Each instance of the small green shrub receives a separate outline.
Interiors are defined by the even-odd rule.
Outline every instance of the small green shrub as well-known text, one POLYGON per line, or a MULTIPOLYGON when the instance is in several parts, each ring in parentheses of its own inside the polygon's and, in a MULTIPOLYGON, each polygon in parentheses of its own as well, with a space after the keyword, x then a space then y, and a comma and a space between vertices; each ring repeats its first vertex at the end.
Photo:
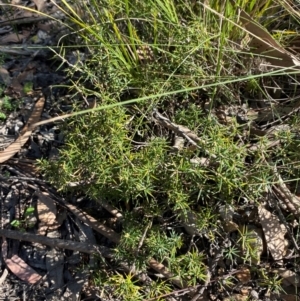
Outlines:
MULTIPOLYGON (((280 135, 284 148, 267 149, 268 137, 248 137, 251 120, 244 123, 232 117, 230 122, 222 124, 212 111, 219 109, 220 105, 240 105, 244 100, 241 96, 243 90, 254 99, 264 92, 260 80, 252 75, 253 57, 241 52, 239 46, 246 33, 230 21, 237 20, 236 10, 229 1, 209 1, 210 10, 204 9, 200 2, 161 0, 141 1, 115 0, 105 1, 91 0, 89 6, 83 2, 76 3, 83 16, 71 10, 67 1, 62 0, 63 9, 69 13, 69 21, 74 29, 72 35, 88 49, 89 57, 83 64, 80 59, 67 70, 74 83, 71 89, 76 96, 80 95, 97 97, 98 105, 116 104, 123 100, 180 90, 185 92, 166 97, 157 97, 148 102, 142 101, 130 106, 120 106, 69 119, 63 128, 67 140, 56 161, 40 161, 40 168, 47 179, 60 190, 64 192, 83 193, 95 199, 103 199, 118 208, 123 214, 120 244, 115 247, 115 260, 126 262, 142 271, 147 271, 147 260, 152 257, 164 263, 174 275, 186 285, 195 285, 206 280, 207 270, 207 258, 197 247, 186 242, 184 224, 189 222, 189 213, 194 213, 196 217, 195 226, 199 234, 211 243, 220 239, 222 231, 218 209, 219 204, 229 204, 237 208, 242 197, 257 203, 275 180, 273 169, 276 164, 285 160, 290 166, 299 156, 295 150, 299 144, 290 134, 280 135), (152 116, 155 108, 175 123, 195 132, 201 139, 197 146, 193 148, 185 138, 183 148, 174 152, 173 145, 176 133, 159 125, 152 116), (254 141, 262 147, 256 151, 249 150, 249 145, 254 141), (244 74, 249 74, 248 80, 237 84, 233 83, 244 74), (209 84, 215 85, 206 89, 199 89, 209 84), (192 94, 188 88, 198 88, 192 94), (199 163, 202 159, 206 159, 207 164, 199 163)), ((153 281, 146 289, 130 274, 112 273, 108 275, 99 275, 100 283, 113 289, 116 296, 126 300, 142 300, 172 291, 171 285, 154 277, 153 281)), ((255 19, 260 19, 267 12, 277 12, 281 6, 271 1, 241 1, 238 3, 255 19)), ((235 264, 238 255, 244 262, 256 259, 250 238, 244 233, 241 237, 244 254, 232 246, 226 249, 225 257, 235 264)), ((286 169, 285 178, 299 177, 299 167, 286 169)), ((269 27, 278 19, 266 20, 269 27)), ((265 286, 278 285, 275 279, 265 286)), ((66 49, 62 47, 60 58, 65 54, 66 49)))
POLYGON ((9 113, 14 110, 15 107, 11 99, 7 96, 3 96, 1 100, 0 98, 0 119, 6 119, 6 114, 9 113))

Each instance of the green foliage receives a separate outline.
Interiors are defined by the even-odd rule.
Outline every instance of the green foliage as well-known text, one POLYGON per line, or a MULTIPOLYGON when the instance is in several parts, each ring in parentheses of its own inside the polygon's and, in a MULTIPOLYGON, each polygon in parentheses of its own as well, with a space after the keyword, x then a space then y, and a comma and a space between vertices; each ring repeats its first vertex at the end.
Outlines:
POLYGON ((23 90, 25 94, 32 92, 33 87, 33 83, 31 82, 26 82, 24 85, 23 90))
POLYGON ((267 292, 279 293, 284 292, 284 291, 281 285, 283 279, 278 275, 276 275, 268 273, 263 269, 262 268, 259 272, 260 278, 259 282, 260 286, 265 288, 269 291, 267 292))
POLYGON ((121 296, 124 301, 128 301, 143 300, 142 296, 139 292, 142 288, 138 285, 136 280, 134 280, 133 275, 127 274, 129 275, 122 275, 118 273, 110 277, 107 284, 112 286, 116 288, 114 292, 114 293, 119 299, 121 296))
POLYGON ((193 251, 177 257, 176 260, 169 260, 170 264, 170 269, 178 276, 190 286, 195 286, 199 280, 205 281, 207 273, 206 271, 206 267, 204 263, 205 256, 197 251, 193 251))
POLYGON ((6 119, 6 115, 2 112, 0 112, 0 118, 1 120, 5 120, 6 119))
POLYGON ((4 91, 5 87, 4 86, 0 86, 0 119, 6 120, 8 114, 12 112, 18 107, 19 101, 20 100, 11 99, 9 96, 5 95, 4 96, 4 91))
MULTIPOLYGON (((249 74, 248 80, 241 84, 252 98, 263 92, 259 78, 252 75, 250 59, 241 53, 238 45, 245 36, 245 32, 233 22, 237 20, 236 11, 230 1, 210 1, 208 10, 198 1, 165 1, 91 0, 89 6, 83 1, 76 2, 76 10, 67 1, 62 0, 62 6, 74 31, 69 37, 88 49, 89 56, 83 63, 78 52, 78 60, 67 69, 71 79, 75 77, 71 90, 76 95, 97 97, 98 106, 115 106, 69 119, 62 129, 66 137, 66 145, 61 148, 58 159, 50 162, 40 161, 40 168, 48 181, 61 191, 85 194, 95 199, 103 198, 123 213, 121 241, 115 248, 115 260, 125 262, 145 272, 148 260, 152 257, 165 264, 173 274, 185 284, 195 285, 206 280, 207 270, 207 257, 195 248, 187 248, 182 232, 183 223, 188 222, 189 212, 195 213, 198 233, 212 242, 221 237, 217 204, 223 203, 235 206, 242 196, 254 202, 260 199, 274 180, 273 165, 280 161, 290 165, 300 156, 294 151, 299 144, 293 133, 278 133, 284 147, 277 150, 265 148, 269 138, 252 137, 263 150, 250 152, 245 135, 252 121, 241 123, 234 118, 223 124, 211 112, 222 104, 239 105, 241 86, 237 83, 242 75, 249 74), (200 138, 197 146, 192 146, 184 136, 184 146, 175 152, 173 146, 176 133, 157 124, 153 117, 153 109, 158 109, 173 122, 186 127, 200 138), (136 105, 118 106, 119 102, 129 99, 146 97, 153 94, 160 95, 150 101, 139 101, 136 105), (178 90, 185 92, 167 96, 160 94, 178 90), (195 159, 205 159, 208 164, 198 163, 195 159)), ((172 290, 170 284, 155 278, 146 290, 131 274, 112 273, 108 275, 98 275, 100 285, 111 288, 116 296, 125 300, 142 300, 159 296, 172 290)), ((232 247, 226 249, 224 255, 234 265, 237 258, 245 262, 256 263, 258 259, 252 236, 244 230, 240 232, 239 241, 242 251, 232 247)), ((280 8, 271 1, 252 1, 240 0, 239 4, 255 19, 259 19, 268 12, 275 12, 280 8)), ((299 168, 287 168, 285 178, 299 177, 299 168)), ((62 47, 59 56, 64 57, 67 48, 62 47)), ((276 279, 265 286, 277 286, 276 279)))
POLYGON ((240 237, 237 242, 237 245, 239 245, 241 250, 241 254, 240 256, 243 260, 244 262, 248 262, 251 264, 257 264, 259 261, 259 256, 260 258, 258 247, 259 249, 258 242, 258 238, 256 232, 250 229, 249 229, 245 226, 244 225, 240 231, 239 230, 240 237))
POLYGON ((1 108, 7 111, 11 111, 13 108, 13 106, 9 97, 5 96, 4 96, 3 100, 2 98, 1 108))
MULTIPOLYGON (((105 111, 96 112, 86 117, 78 117, 69 121, 65 148, 61 150, 60 157, 55 163, 44 162, 42 166, 50 181, 63 190, 68 189, 68 183, 72 182, 93 183, 86 185, 86 193, 96 198, 100 195, 118 203, 120 199, 128 203, 132 200, 142 199, 144 207, 153 210, 166 210, 171 208, 175 210, 188 210, 191 206, 196 205, 197 199, 192 200, 192 196, 197 194, 200 199, 203 194, 212 198, 221 194, 227 197, 233 196, 237 188, 249 193, 248 179, 249 167, 244 164, 247 153, 245 148, 239 146, 235 141, 235 130, 230 130, 214 121, 208 122, 198 118, 194 120, 190 118, 188 123, 201 124, 201 131, 198 131, 206 142, 205 148, 208 153, 219 157, 217 170, 202 166, 196 166, 190 160, 192 153, 188 150, 183 150, 176 154, 172 153, 169 143, 163 138, 153 136, 146 139, 141 147, 136 145, 133 141, 138 134, 136 129, 139 124, 143 129, 143 120, 136 118, 135 122, 130 120, 125 108, 116 107, 105 111)), ((82 186, 73 189, 81 190, 82 186)))
POLYGON ((30 206, 31 207, 26 208, 25 212, 24 213, 23 218, 18 220, 14 220, 11 222, 11 226, 12 226, 19 229, 23 231, 25 231, 26 228, 31 228, 35 226, 35 222, 32 223, 30 220, 31 217, 34 217, 35 208, 30 206))
MULTIPOLYGON (((1 100, 0 98, 0 119, 6 119, 6 114, 14 110, 15 106, 13 104, 11 100, 8 96, 3 96, 1 100)), ((1 91, 0 93, 1 95, 1 91)))

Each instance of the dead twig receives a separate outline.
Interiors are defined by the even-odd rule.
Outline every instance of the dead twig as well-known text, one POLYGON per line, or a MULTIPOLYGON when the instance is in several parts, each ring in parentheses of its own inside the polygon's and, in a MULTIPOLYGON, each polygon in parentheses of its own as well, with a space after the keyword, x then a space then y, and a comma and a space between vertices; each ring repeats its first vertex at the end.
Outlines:
POLYGON ((9 25, 11 26, 14 25, 20 25, 34 23, 51 19, 51 17, 49 16, 41 16, 37 13, 35 14, 34 14, 30 17, 23 17, 11 19, 5 20, 0 22, 0 25, 1 27, 9 25))
POLYGON ((280 144, 280 140, 276 140, 274 141, 270 141, 265 145, 261 145, 256 143, 250 146, 249 149, 251 151, 257 151, 259 149, 263 148, 265 150, 272 148, 280 144))
MULTIPOLYGON (((153 116, 158 123, 159 124, 164 127, 169 129, 176 133, 177 135, 182 137, 184 138, 195 147, 199 148, 201 147, 197 144, 200 143, 204 146, 207 144, 204 140, 200 138, 192 131, 188 128, 184 126, 180 125, 178 125, 172 122, 167 118, 162 115, 156 110, 154 110, 153 116)), ((217 159, 217 156, 213 154, 210 154, 207 150, 203 149, 207 154, 208 155, 214 159, 217 159)))
POLYGON ((78 251, 84 253, 89 253, 89 254, 98 252, 101 254, 107 252, 105 247, 83 242, 79 242, 73 241, 54 238, 50 238, 42 235, 37 235, 29 233, 18 231, 4 229, 0 229, 0 236, 12 239, 31 242, 38 243, 50 246, 54 248, 70 249, 71 250, 78 251))
POLYGON ((152 268, 160 274, 162 274, 165 278, 170 280, 173 284, 180 288, 188 287, 187 286, 180 278, 176 277, 161 263, 152 258, 148 261, 148 263, 150 266, 152 268))
POLYGON ((100 205, 106 210, 114 216, 119 220, 122 220, 123 219, 123 215, 114 207, 108 203, 102 200, 99 200, 98 198, 97 203, 100 205))
POLYGON ((151 220, 146 227, 142 236, 137 247, 136 252, 135 250, 135 255, 137 256, 143 244, 146 237, 148 231, 151 227, 152 225, 152 220, 151 220))

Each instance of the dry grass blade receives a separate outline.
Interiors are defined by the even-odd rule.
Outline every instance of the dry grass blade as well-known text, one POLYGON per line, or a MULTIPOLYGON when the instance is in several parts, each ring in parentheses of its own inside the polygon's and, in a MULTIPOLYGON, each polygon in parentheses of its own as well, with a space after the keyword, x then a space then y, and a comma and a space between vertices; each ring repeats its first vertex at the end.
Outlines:
MULTIPOLYGON (((240 18, 240 21, 247 31, 247 32, 251 34, 253 38, 249 46, 253 48, 251 51, 254 53, 265 55, 267 60, 275 66, 287 67, 300 66, 300 63, 296 57, 284 49, 265 29, 254 20, 241 8, 237 7, 237 14, 240 18)), ((231 0, 232 3, 235 7, 236 5, 235 1, 231 0)))
POLYGON ((43 11, 44 7, 45 9, 46 1, 42 0, 33 0, 33 2, 34 2, 36 6, 38 11, 43 11))

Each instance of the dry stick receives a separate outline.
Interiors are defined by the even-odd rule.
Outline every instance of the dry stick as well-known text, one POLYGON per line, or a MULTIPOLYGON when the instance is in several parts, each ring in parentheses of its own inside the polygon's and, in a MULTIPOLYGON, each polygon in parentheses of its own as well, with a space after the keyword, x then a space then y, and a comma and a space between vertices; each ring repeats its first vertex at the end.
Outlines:
MULTIPOLYGON (((295 97, 289 98, 290 101, 298 100, 293 104, 293 108, 290 112, 283 116, 279 116, 281 117, 271 122, 269 122, 264 126, 262 127, 264 128, 271 125, 272 126, 277 123, 284 119, 284 120, 286 119, 295 113, 300 110, 300 104, 299 99, 300 98, 299 96, 295 97)), ((281 106, 282 108, 282 105, 281 106)), ((279 109, 280 111, 280 108, 279 109)))
POLYGON ((20 25, 25 24, 34 23, 42 21, 50 20, 50 17, 46 16, 39 16, 37 13, 36 16, 26 17, 15 18, 13 19, 2 21, 0 22, 0 26, 15 25, 20 25))
POLYGON ((108 203, 102 200, 97 200, 97 203, 113 215, 119 220, 122 220, 123 218, 123 216, 118 210, 108 203))
MULTIPOLYGON (((177 295, 180 293, 187 293, 190 291, 196 291, 194 290, 200 287, 202 287, 206 288, 206 286, 210 283, 213 283, 219 281, 223 279, 226 279, 237 273, 241 272, 243 270, 235 270, 231 272, 230 272, 227 274, 226 275, 217 277, 214 279, 209 278, 209 283, 195 285, 196 286, 191 286, 178 290, 168 293, 155 297, 144 300, 145 301, 152 301, 169 296, 173 295, 177 295)), ((210 275, 207 276, 210 277, 210 275)))
POLYGON ((152 224, 152 220, 151 220, 146 227, 142 236, 138 244, 136 251, 135 252, 136 257, 140 251, 141 248, 143 244, 147 234, 148 230, 151 228, 152 224))
POLYGON ((19 180, 20 181, 28 181, 40 183, 45 183, 45 180, 40 179, 31 177, 13 176, 5 177, 1 175, 0 176, 0 180, 3 181, 19 180))
MULTIPOLYGON (((207 144, 206 143, 203 139, 199 138, 195 133, 188 128, 184 126, 178 125, 172 122, 167 118, 162 115, 156 110, 155 109, 153 114, 155 119, 160 125, 173 131, 178 135, 187 139, 189 143, 190 143, 198 148, 200 148, 198 144, 199 142, 203 145, 207 144)), ((217 159, 217 156, 208 152, 208 151, 204 149, 204 150, 207 154, 208 155, 214 159, 217 159)))
POLYGON ((4 229, 0 229, 0 236, 3 236, 7 238, 31 242, 38 243, 50 246, 54 248, 57 247, 57 248, 68 249, 85 253, 89 253, 89 254, 97 252, 103 253, 107 252, 107 248, 88 243, 82 242, 78 242, 67 240, 52 238, 47 237, 42 235, 38 235, 25 232, 10 230, 4 229))
MULTIPOLYGON (((118 243, 120 239, 119 235, 109 228, 101 224, 91 216, 78 209, 74 206, 66 203, 64 200, 60 199, 57 201, 55 196, 49 191, 49 195, 53 197, 51 198, 58 203, 66 208, 79 218, 83 222, 87 222, 92 221, 92 223, 87 224, 96 231, 100 233, 104 236, 110 239, 116 243, 118 243)), ((114 255, 113 251, 109 248, 103 247, 103 246, 99 249, 93 250, 89 253, 93 253, 97 251, 104 257, 113 259, 114 255)), ((143 273, 138 274, 136 273, 135 275, 142 283, 149 284, 152 280, 147 274, 143 273)), ((120 262, 119 264, 125 272, 130 273, 132 272, 132 268, 128 264, 124 262, 120 262)), ((39 196, 42 193, 33 186, 29 184, 30 187, 36 190, 35 194, 39 196)))
MULTIPOLYGON (((83 222, 87 224, 89 226, 96 231, 100 233, 104 236, 108 238, 113 242, 115 243, 119 243, 120 241, 120 235, 111 229, 107 227, 98 221, 94 218, 83 211, 79 209, 75 206, 67 203, 65 201, 61 200, 61 201, 65 207, 75 215, 83 222)), ((40 191, 36 191, 36 196, 40 196, 42 195, 40 191)))
MULTIPOLYGON (((276 146, 280 144, 280 140, 274 140, 276 141, 272 141, 268 142, 264 147, 263 145, 264 150, 275 147, 276 146)), ((262 146, 256 143, 252 145, 249 148, 250 151, 256 151, 262 147, 262 146)))
MULTIPOLYGON (((26 177, 25 174, 24 174, 13 167, 8 165, 3 165, 3 167, 4 167, 9 171, 14 174, 15 174, 19 177, 26 177)), ((11 177, 7 178, 5 179, 8 179, 13 178, 11 177)))
POLYGON ((184 282, 177 277, 176 279, 174 274, 173 274, 161 263, 152 258, 148 261, 148 263, 152 269, 153 268, 156 271, 161 274, 166 278, 170 280, 173 284, 180 288, 183 288, 187 286, 184 282))
POLYGON ((201 284, 197 285, 196 285, 192 287, 188 287, 183 289, 172 291, 172 292, 161 295, 159 295, 159 296, 144 300, 145 301, 152 301, 157 300, 161 298, 168 297, 172 295, 176 295, 180 293, 184 293, 189 291, 189 290, 193 289, 193 290, 198 288, 199 287, 204 286, 201 284))
POLYGON ((120 235, 108 227, 104 225, 91 216, 79 209, 75 206, 70 204, 65 203, 65 206, 75 215, 83 222, 85 223, 93 229, 100 233, 115 243, 120 243, 120 235))
MULTIPOLYGON (((33 57, 37 55, 44 57, 49 55, 46 54, 51 51, 49 49, 49 48, 42 46, 34 46, 30 47, 22 46, 18 44, 19 45, 13 46, 15 45, 7 46, 0 45, 0 53, 10 54, 17 55, 28 56, 33 57)), ((52 48, 56 48, 56 46, 54 47, 50 47, 52 48)))

